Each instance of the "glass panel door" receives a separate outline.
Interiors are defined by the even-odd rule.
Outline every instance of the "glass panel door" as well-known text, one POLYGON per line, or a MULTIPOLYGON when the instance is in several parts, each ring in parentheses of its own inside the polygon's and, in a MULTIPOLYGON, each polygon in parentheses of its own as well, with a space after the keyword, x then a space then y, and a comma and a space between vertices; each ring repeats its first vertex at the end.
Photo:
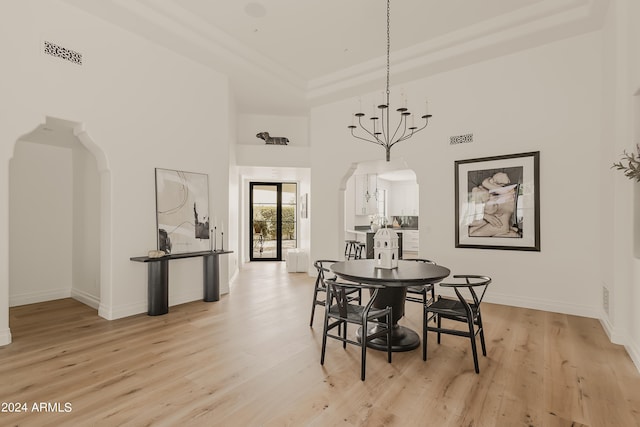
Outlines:
POLYGON ((297 184, 293 183, 282 183, 282 222, 281 226, 282 234, 282 248, 285 250, 292 249, 297 247, 297 184))
POLYGON ((263 183, 251 182, 250 187, 250 215, 251 219, 250 230, 251 242, 250 261, 262 260, 281 261, 283 250, 297 247, 297 183, 263 183))

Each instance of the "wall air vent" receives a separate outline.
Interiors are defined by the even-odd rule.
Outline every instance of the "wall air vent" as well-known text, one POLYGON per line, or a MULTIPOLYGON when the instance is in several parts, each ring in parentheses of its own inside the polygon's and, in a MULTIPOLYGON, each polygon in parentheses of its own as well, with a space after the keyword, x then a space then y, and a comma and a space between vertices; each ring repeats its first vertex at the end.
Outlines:
POLYGON ((82 54, 78 52, 72 50, 44 40, 44 53, 63 59, 78 65, 82 65, 82 54))
POLYGON ((456 136, 451 136, 450 139, 450 145, 453 145, 465 143, 469 143, 473 142, 473 135, 474 134, 470 133, 468 134, 456 136))

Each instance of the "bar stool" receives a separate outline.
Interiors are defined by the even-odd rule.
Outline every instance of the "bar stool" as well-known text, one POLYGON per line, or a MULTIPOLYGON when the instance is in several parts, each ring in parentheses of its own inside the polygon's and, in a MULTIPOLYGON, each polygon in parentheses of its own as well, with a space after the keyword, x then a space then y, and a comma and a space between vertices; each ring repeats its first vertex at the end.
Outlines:
MULTIPOLYGON (((362 259, 363 257, 363 251, 365 251, 366 244, 362 242, 358 242, 356 248, 355 255, 354 259, 362 259)), ((366 252, 364 256, 366 259, 366 252)))
POLYGON ((350 239, 351 240, 345 240, 345 258, 348 260, 352 258, 355 259, 357 254, 359 241, 350 239))

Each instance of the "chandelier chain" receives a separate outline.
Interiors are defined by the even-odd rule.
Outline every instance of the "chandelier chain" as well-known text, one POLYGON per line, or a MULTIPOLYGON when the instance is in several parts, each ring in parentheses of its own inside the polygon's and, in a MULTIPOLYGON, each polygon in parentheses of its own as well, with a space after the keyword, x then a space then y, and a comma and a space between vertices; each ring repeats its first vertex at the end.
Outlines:
POLYGON ((387 0, 387 49, 386 62, 387 60, 386 69, 387 74, 386 77, 386 84, 387 104, 389 103, 390 87, 390 0, 387 0))

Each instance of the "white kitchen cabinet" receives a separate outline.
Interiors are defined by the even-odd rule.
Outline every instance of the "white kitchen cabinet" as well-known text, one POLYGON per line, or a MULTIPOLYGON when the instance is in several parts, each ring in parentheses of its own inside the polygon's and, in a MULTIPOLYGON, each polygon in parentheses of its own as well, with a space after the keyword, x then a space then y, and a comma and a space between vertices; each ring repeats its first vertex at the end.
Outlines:
POLYGON ((403 230, 403 252, 419 252, 419 230, 403 230))
POLYGON ((393 216, 419 216, 419 196, 418 185, 414 182, 399 181, 394 183, 389 190, 389 214, 393 216))
POLYGON ((355 215, 373 215, 377 213, 377 201, 375 196, 377 187, 376 175, 371 174, 355 175, 355 215))

